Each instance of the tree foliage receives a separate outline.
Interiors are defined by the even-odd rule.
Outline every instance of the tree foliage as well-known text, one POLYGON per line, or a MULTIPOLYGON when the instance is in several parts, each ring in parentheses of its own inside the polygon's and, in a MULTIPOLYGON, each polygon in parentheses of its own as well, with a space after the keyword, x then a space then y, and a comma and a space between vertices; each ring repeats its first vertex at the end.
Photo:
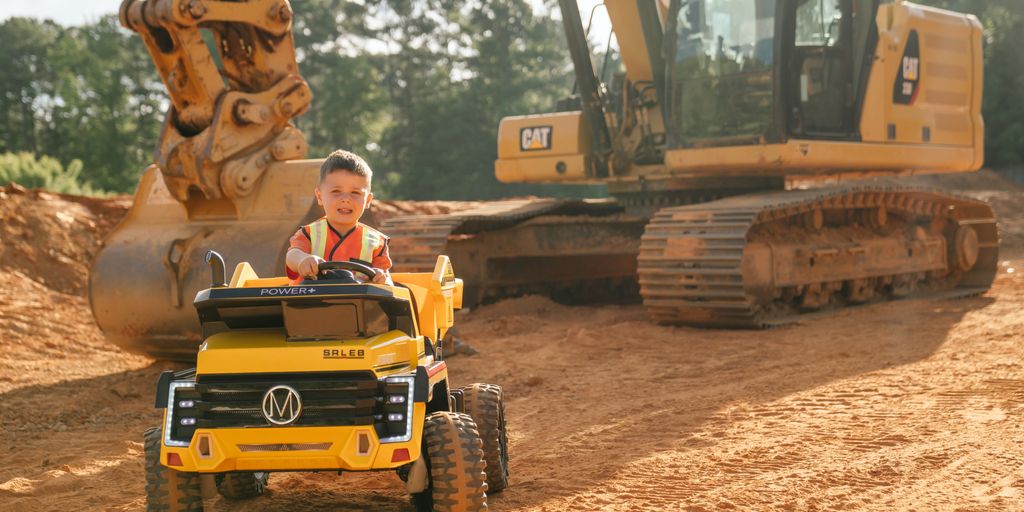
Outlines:
MULTIPOLYGON (((553 0, 546 0, 542 10, 531 0, 305 0, 295 3, 294 33, 301 72, 314 90, 313 108, 296 122, 310 143, 310 157, 320 157, 339 147, 364 155, 376 171, 378 195, 394 198, 483 198, 554 191, 548 187, 500 185, 493 176, 498 123, 503 116, 550 111, 556 100, 571 91, 573 79, 565 39, 553 0)), ((133 189, 142 170, 150 163, 169 101, 139 36, 120 28, 114 15, 83 26, 63 27, 50 21, 10 17, 0 27, 0 151, 52 156, 55 162, 82 161, 78 181, 95 189, 125 192, 133 189)), ((923 3, 979 15, 985 27, 985 117, 988 166, 1024 164, 1024 51, 1024 11, 1017 0, 918 0, 923 3)))
POLYGON ((66 168, 57 160, 51 157, 45 156, 38 158, 34 154, 25 152, 0 154, 0 184, 15 183, 28 188, 41 188, 60 193, 87 195, 94 195, 98 193, 90 187, 81 184, 80 175, 84 164, 79 160, 72 160, 66 168))
POLYGON ((95 23, 79 27, 63 28, 51 22, 22 18, 12 18, 0 24, 0 66, 6 71, 0 79, 0 151, 22 151, 52 156, 61 161, 81 160, 84 169, 82 176, 92 187, 125 192, 133 187, 140 172, 151 159, 152 149, 159 133, 165 100, 163 89, 140 42, 118 27, 116 18, 108 15, 95 23))
MULTIPOLYGON (((492 197, 509 193, 493 178, 497 125, 502 115, 548 110, 569 83, 570 69, 557 19, 535 14, 528 0, 367 0, 361 3, 338 0, 305 0, 295 5, 294 34, 301 71, 314 91, 314 107, 296 122, 309 141, 311 158, 341 147, 366 156, 379 177, 377 185, 393 197, 492 197)), ((13 17, 0 24, 0 63, 7 72, 0 81, 0 151, 24 151, 52 156, 62 161, 82 160, 82 178, 93 187, 115 191, 130 191, 152 156, 167 106, 166 93, 138 36, 119 27, 115 16, 107 16, 94 23, 78 27, 63 27, 49 21, 13 17)))

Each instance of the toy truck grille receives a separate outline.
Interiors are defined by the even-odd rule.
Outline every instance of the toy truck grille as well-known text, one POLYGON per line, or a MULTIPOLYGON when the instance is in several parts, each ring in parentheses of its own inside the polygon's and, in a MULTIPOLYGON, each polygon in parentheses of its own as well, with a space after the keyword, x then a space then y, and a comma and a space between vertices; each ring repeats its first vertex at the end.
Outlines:
POLYGON ((251 375, 202 375, 189 387, 177 387, 173 392, 169 411, 169 440, 176 444, 187 444, 196 429, 374 425, 380 438, 384 439, 406 433, 409 419, 407 412, 412 396, 412 382, 379 381, 373 373, 368 372, 286 373, 251 375), (286 386, 297 394, 302 408, 294 420, 285 422, 298 405, 279 394, 276 400, 267 399, 269 390, 286 386), (265 412, 269 408, 272 414, 269 418, 265 412), (274 417, 274 412, 281 412, 281 417, 274 417))

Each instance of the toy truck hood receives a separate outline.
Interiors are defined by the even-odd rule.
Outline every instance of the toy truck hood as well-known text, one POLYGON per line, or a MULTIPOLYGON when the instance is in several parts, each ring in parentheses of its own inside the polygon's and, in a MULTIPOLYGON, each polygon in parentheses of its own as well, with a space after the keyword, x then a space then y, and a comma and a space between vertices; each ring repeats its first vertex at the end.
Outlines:
POLYGON ((322 372, 372 370, 378 377, 412 371, 425 357, 422 339, 408 337, 406 333, 396 330, 364 339, 305 341, 287 341, 282 331, 277 329, 251 331, 229 331, 216 334, 208 338, 200 347, 197 358, 197 372, 201 374, 264 373, 293 372, 322 372))

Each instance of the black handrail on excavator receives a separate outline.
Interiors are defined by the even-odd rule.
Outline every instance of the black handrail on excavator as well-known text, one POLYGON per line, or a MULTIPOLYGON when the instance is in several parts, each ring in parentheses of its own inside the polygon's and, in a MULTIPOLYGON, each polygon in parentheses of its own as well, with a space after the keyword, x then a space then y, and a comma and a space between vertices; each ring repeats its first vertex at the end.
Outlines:
POLYGON ((612 153, 612 144, 605 118, 603 100, 601 96, 601 85, 594 72, 591 56, 578 7, 575 0, 559 0, 562 18, 581 99, 583 118, 589 132, 591 145, 590 150, 596 177, 609 177, 609 159, 612 153))

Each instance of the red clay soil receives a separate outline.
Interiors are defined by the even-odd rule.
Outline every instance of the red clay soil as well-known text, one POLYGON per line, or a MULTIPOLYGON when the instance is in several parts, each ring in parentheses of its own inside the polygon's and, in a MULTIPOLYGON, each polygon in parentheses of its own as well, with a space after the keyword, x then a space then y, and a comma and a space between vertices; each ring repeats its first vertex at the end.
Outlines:
MULTIPOLYGON (((909 300, 850 309, 768 331, 731 331, 665 327, 649 323, 641 306, 564 306, 535 295, 458 313, 459 332, 480 354, 449 359, 454 385, 491 381, 505 387, 512 459, 512 487, 489 498, 491 510, 909 510, 1020 510, 1024 508, 1024 248, 1024 191, 995 186, 967 193, 993 196, 1004 226, 1004 257, 994 287, 982 297, 954 300, 909 300)), ((141 433, 161 418, 151 402, 158 373, 174 366, 125 353, 105 343, 93 322, 84 293, 89 260, 101 238, 126 209, 127 198, 97 200, 20 191, 8 187, 0 200, 0 510, 144 510, 141 433)), ((382 474, 273 474, 265 497, 241 502, 208 499, 208 510, 412 510, 397 476, 382 474)), ((383 215, 461 208, 465 203, 425 204, 381 203, 383 215)))

